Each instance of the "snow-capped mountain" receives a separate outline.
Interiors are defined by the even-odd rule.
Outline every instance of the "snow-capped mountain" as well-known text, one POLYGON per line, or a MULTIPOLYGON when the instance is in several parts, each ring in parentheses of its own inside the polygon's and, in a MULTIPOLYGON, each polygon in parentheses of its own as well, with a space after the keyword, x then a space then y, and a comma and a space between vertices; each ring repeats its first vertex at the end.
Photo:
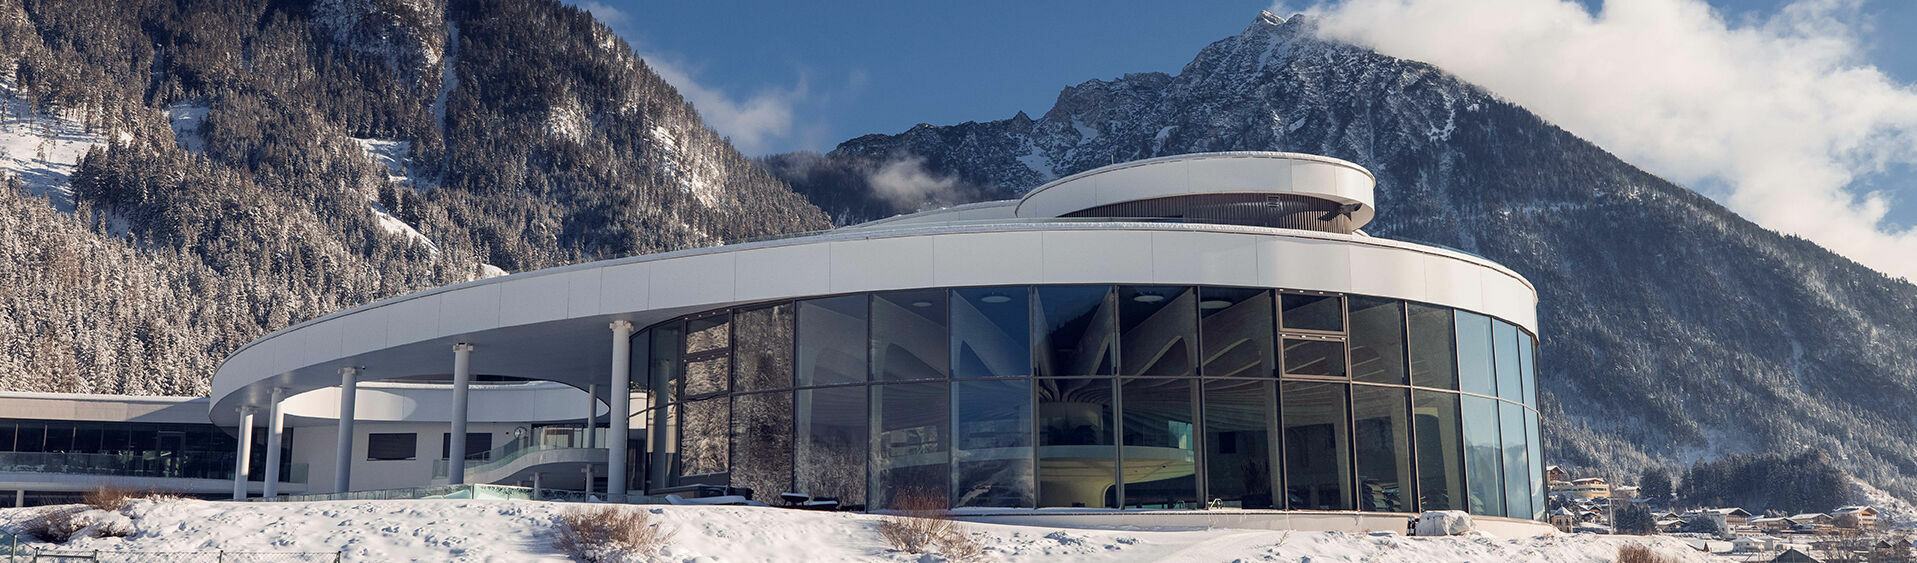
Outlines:
POLYGON ((484 276, 830 226, 824 215, 725 141, 619 37, 584 11, 549 0, 329 0, 189 2, 183 1, 51 0, 0 5, 0 187, 0 244, 0 390, 201 395, 220 360, 248 340, 299 321, 371 300, 484 276))
POLYGON ((1917 399, 1917 286, 1882 275, 1804 240, 1763 229, 1694 192, 1642 171, 1525 110, 1428 64, 1388 57, 1359 46, 1318 38, 1310 18, 1262 15, 1240 34, 1211 44, 1177 74, 1141 73, 1067 87, 1044 116, 942 126, 921 125, 895 135, 868 135, 847 141, 827 155, 783 155, 766 159, 769 166, 842 223, 959 199, 938 193, 888 206, 863 180, 827 185, 897 161, 920 162, 925 175, 972 188, 977 197, 1009 197, 1055 178, 1115 162, 1163 155, 1224 150, 1283 150, 1329 155, 1362 164, 1378 176, 1378 219, 1366 228, 1375 236, 1437 243, 1480 254, 1528 276, 1541 291, 1542 367, 1549 462, 1601 470, 1631 471, 1649 464, 1680 464, 1737 452, 1822 450, 1855 475, 1910 499, 1917 488, 1917 419, 1908 405, 1917 399))

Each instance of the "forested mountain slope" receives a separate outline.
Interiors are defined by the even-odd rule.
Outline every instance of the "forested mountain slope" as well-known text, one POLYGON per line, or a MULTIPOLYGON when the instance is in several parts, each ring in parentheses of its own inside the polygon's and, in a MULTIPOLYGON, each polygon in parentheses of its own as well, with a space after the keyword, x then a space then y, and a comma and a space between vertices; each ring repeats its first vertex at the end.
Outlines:
POLYGON ((480 276, 830 226, 823 214, 705 127, 693 109, 616 35, 582 11, 547 0, 0 0, 0 77, 8 103, 0 136, 36 154, 1 154, 9 178, 0 275, 0 390, 202 394, 219 360, 246 341, 294 322, 375 299, 480 276))
POLYGON ((1354 161, 1377 173, 1379 218, 1365 229, 1376 236, 1434 242, 1481 254, 1521 272, 1539 287, 1543 346, 1540 356, 1549 461, 1597 470, 1630 470, 1651 463, 1680 463, 1737 451, 1826 452, 1851 473, 1909 498, 1917 497, 1917 386, 1917 286, 1882 275, 1804 240, 1766 230, 1685 188, 1646 173, 1521 108, 1432 66, 1317 37, 1308 17, 1287 21, 1265 14, 1239 35, 1211 44, 1175 76, 1150 72, 1067 87, 1043 117, 941 126, 921 125, 896 135, 869 135, 847 141, 827 155, 782 155, 766 159, 769 166, 843 222, 858 221, 904 209, 968 199, 935 194, 904 203, 876 192, 869 172, 899 161, 922 163, 926 175, 985 197, 1011 197, 1046 181, 1110 163, 1156 156, 1221 150, 1279 150, 1322 154, 1354 161))

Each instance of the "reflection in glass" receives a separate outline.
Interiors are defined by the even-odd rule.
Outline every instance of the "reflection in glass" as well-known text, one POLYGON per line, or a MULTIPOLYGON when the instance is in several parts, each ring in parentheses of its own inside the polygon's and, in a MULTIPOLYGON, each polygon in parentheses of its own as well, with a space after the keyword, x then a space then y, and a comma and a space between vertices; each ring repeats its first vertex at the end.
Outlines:
POLYGON ((1417 458, 1420 500, 1417 510, 1467 510, 1460 413, 1459 394, 1425 391, 1413 391, 1415 426, 1417 437, 1417 458))
POLYGON ((648 330, 650 338, 648 357, 649 372, 646 377, 650 380, 651 389, 664 391, 648 393, 650 419, 647 424, 635 426, 649 428, 646 444, 649 458, 648 465, 652 472, 647 476, 652 487, 667 487, 680 469, 677 456, 678 436, 678 407, 668 405, 679 401, 678 388, 681 344, 679 336, 680 327, 675 324, 664 324, 648 330))
POLYGON ((1276 448, 1272 447, 1271 432, 1276 427, 1278 410, 1273 380, 1208 380, 1203 383, 1203 402, 1208 498, 1220 500, 1223 507, 1244 508, 1283 508, 1274 504, 1272 477, 1274 468, 1278 466, 1276 448))
POLYGON ((1350 434, 1346 419, 1347 385, 1334 383, 1281 382, 1283 435, 1286 469, 1285 479, 1289 508, 1315 510, 1352 510, 1352 492, 1348 486, 1352 476, 1349 461, 1350 434))
POLYGON ((1271 377, 1276 375, 1272 294, 1269 290, 1203 287, 1199 289, 1200 328, 1202 333, 1203 359, 1202 374, 1207 377, 1271 377))
POLYGON ((1402 388, 1379 387, 1358 385, 1352 387, 1354 448, 1359 489, 1358 510, 1396 512, 1411 511, 1411 453, 1408 442, 1410 430, 1407 391, 1402 388))
POLYGON ((866 388, 859 386, 796 390, 795 426, 798 432, 794 455, 795 477, 795 492, 815 497, 834 497, 845 505, 865 505, 867 446, 869 442, 866 388))
POLYGON ((956 427, 954 434, 956 446, 953 452, 956 483, 952 507, 1034 507, 1036 502, 1036 490, 1033 478, 1032 387, 1029 379, 961 381, 953 383, 956 427))
POLYGON ((1110 375, 1114 373, 1115 353, 1115 298, 1111 286, 1050 286, 1037 288, 1034 326, 1037 331, 1034 353, 1038 376, 1110 375))
POLYGON ((1350 325, 1351 369, 1353 380, 1401 385, 1406 383, 1404 320, 1402 301, 1354 296, 1350 298, 1350 325))
POLYGON ((1489 317, 1459 310, 1455 312, 1458 371, 1461 391, 1496 396, 1496 386, 1493 369, 1491 333, 1491 321, 1489 317))
POLYGON ((951 304, 951 345, 953 361, 953 377, 968 378, 1020 376, 1031 375, 1030 312, 1029 287, 954 289, 951 304))
POLYGON ((688 478, 680 484, 694 483, 725 484, 723 476, 717 479, 693 479, 697 476, 723 473, 727 470, 730 402, 725 396, 708 399, 686 401, 681 404, 682 430, 680 446, 682 469, 680 474, 688 478))
POLYGON ((1492 336, 1493 341, 1497 391, 1499 397, 1512 402, 1521 402, 1523 397, 1518 350, 1519 333, 1514 326, 1499 320, 1494 320, 1492 336))
POLYGON ((1079 378, 1075 379, 1035 379, 1037 387, 1039 454, 1039 507, 1101 507, 1116 508, 1116 468, 1114 430, 1114 398, 1111 378, 1079 378))
POLYGON ((1538 418, 1535 412, 1525 411, 1523 415, 1526 423, 1527 455, 1529 465, 1528 472, 1531 482, 1532 511, 1531 518, 1537 520, 1543 520, 1547 505, 1546 482, 1543 471, 1542 456, 1543 445, 1540 439, 1538 418))
POLYGON ((1530 479, 1526 477, 1530 467, 1525 442, 1525 409, 1514 403, 1499 402, 1498 407, 1503 449, 1503 476, 1507 515, 1514 518, 1529 518, 1532 512, 1530 479))
POLYGON ((867 364, 867 298, 863 294, 798 301, 797 369, 798 385, 806 386, 866 382, 867 364))
POLYGON ((1195 455, 1193 380, 1186 379, 1124 378, 1121 391, 1124 416, 1121 453, 1125 506, 1129 508, 1198 508, 1195 455))
POLYGON ((1344 341, 1285 338, 1284 343, 1284 356, 1285 375, 1292 376, 1346 377, 1344 341))
POLYGON ((736 395, 732 398, 731 486, 750 488, 754 499, 764 501, 777 498, 777 494, 791 490, 793 482, 793 455, 792 396, 788 391, 736 395))
POLYGON ((735 391, 744 392, 792 387, 793 338, 795 306, 790 303, 737 312, 733 317, 735 345, 733 352, 735 371, 735 391))
POLYGON ((688 321, 686 325, 685 377, 686 385, 685 393, 692 398, 727 391, 731 377, 730 366, 730 351, 729 315, 721 314, 688 321))
POLYGON ((1538 392, 1535 374, 1534 353, 1536 347, 1535 340, 1527 334, 1519 333, 1518 355, 1524 404, 1534 409, 1538 408, 1537 398, 1538 392))
POLYGON ((1469 492, 1469 513, 1481 515, 1504 516, 1502 480, 1502 443, 1499 436, 1498 412, 1495 399, 1462 395, 1463 428, 1469 492))
POLYGON ((1282 312, 1281 316, 1282 326, 1287 330, 1308 330, 1338 332, 1344 331, 1344 309, 1341 296, 1323 296, 1285 293, 1281 295, 1282 312))
POLYGON ((1189 287, 1120 286, 1118 293, 1121 361, 1119 370, 1126 375, 1171 376, 1193 376, 1195 367, 1197 323, 1197 291, 1189 287))
POLYGON ((949 336, 947 330, 947 291, 940 289, 891 292, 874 294, 871 303, 871 368, 873 381, 897 381, 947 378, 949 366, 949 336))
POLYGON ((875 508, 899 508, 916 503, 907 501, 915 499, 936 503, 947 502, 949 478, 948 457, 950 429, 948 386, 943 382, 872 385, 873 438, 870 505, 875 508))
POLYGON ((1455 325, 1451 309, 1408 302, 1407 311, 1409 330, 1408 352, 1412 384, 1418 386, 1453 390, 1458 389, 1458 379, 1454 355, 1455 339, 1455 325))

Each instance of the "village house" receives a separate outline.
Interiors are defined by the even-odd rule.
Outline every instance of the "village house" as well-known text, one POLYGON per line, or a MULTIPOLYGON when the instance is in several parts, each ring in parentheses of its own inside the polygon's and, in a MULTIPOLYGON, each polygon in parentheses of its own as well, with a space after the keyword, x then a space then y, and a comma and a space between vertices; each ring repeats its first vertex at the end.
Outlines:
POLYGON ((1875 508, 1868 506, 1845 506, 1837 509, 1830 514, 1834 524, 1845 515, 1855 515, 1857 522, 1856 528, 1863 531, 1874 530, 1878 513, 1875 508))

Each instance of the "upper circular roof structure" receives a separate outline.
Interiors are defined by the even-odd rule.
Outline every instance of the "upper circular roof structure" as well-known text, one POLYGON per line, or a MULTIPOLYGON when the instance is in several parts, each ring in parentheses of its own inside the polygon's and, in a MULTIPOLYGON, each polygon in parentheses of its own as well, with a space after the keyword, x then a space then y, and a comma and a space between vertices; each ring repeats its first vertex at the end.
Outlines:
POLYGON ((1077 173, 1036 188, 1017 201, 1014 214, 1026 218, 1063 217, 1141 217, 1186 218, 1201 222, 1246 224, 1351 233, 1370 221, 1375 213, 1374 197, 1375 177, 1361 166, 1340 159, 1297 153, 1247 151, 1187 154, 1122 163, 1077 173))

